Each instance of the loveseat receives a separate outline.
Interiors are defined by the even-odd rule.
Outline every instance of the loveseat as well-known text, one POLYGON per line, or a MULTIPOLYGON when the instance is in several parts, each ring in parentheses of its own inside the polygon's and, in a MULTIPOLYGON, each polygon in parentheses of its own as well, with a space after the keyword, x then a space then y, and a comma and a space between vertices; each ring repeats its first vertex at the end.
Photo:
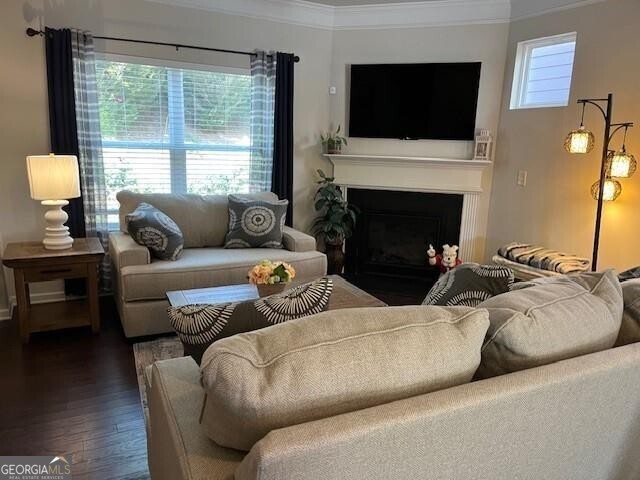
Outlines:
MULTIPOLYGON (((640 470, 640 343, 622 343, 640 340, 640 280, 624 291, 624 314, 620 289, 610 272, 580 290, 569 281, 540 287, 540 291, 511 294, 511 308, 497 307, 504 300, 494 297, 485 309, 452 309, 429 306, 336 310, 220 340, 206 351, 201 368, 189 357, 160 361, 147 369, 149 469, 153 480, 333 480, 411 480, 415 479, 468 480, 637 480, 640 470), (423 372, 434 377, 449 369, 465 371, 477 364, 488 375, 453 385, 441 383, 433 390, 362 408, 372 398, 353 398, 340 389, 375 391, 378 385, 389 395, 423 372), (246 433, 261 423, 273 407, 288 415, 287 408, 314 420, 288 423, 248 440, 246 433), (498 357, 519 370, 504 374, 488 371, 498 357), (515 354, 547 363, 529 369, 513 362, 515 354), (308 408, 317 395, 335 414, 308 408), (535 351, 565 351, 563 360, 539 357, 535 351), (605 333, 594 335, 588 324, 601 317, 605 333), (530 307, 524 302, 514 309, 513 298, 540 299, 538 306, 530 307), (258 410, 233 408, 239 400, 258 406, 258 410), (549 344, 540 328, 545 326, 555 333, 549 344), (240 412, 235 429, 228 428, 234 421, 228 412, 240 412), (499 320, 508 310, 514 314, 508 323, 499 320), (249 444, 228 449, 240 437, 249 444), (375 381, 353 377, 354 370, 375 381), (228 407, 211 398, 228 398, 228 407), (561 294, 553 301, 545 300, 557 290, 561 294), (313 353, 317 348, 332 354, 324 356, 313 353), (621 315, 624 329, 617 338, 621 315), (343 382, 351 376, 354 388, 343 382), (429 351, 441 351, 430 360, 429 351), (215 432, 210 426, 228 426, 215 432), (501 325, 495 330, 494 314, 501 325), (507 349, 509 338, 517 341, 507 349), (372 324, 377 330, 364 333, 372 324), (572 322, 576 331, 565 327, 572 322), (598 345, 596 337, 607 341, 598 345)), ((275 415, 268 421, 281 422, 275 415)))
MULTIPOLYGON (((326 274, 326 256, 316 250, 316 243, 313 237, 289 227, 284 228, 283 249, 253 248, 227 249, 223 247, 229 223, 227 196, 221 195, 203 196, 191 194, 141 194, 122 190, 116 195, 120 205, 119 212, 120 232, 112 232, 109 237, 109 252, 111 257, 113 290, 117 307, 126 337, 133 337, 163 333, 172 331, 166 312, 168 305, 166 291, 200 288, 246 283, 248 270, 262 259, 281 260, 291 263, 296 268, 298 279, 313 279, 326 274), (147 248, 136 243, 127 232, 125 217, 144 201, 164 212, 178 224, 184 236, 184 251, 178 260, 172 261, 154 259, 147 248)), ((264 200, 277 200, 277 196, 269 192, 243 196, 264 200)))

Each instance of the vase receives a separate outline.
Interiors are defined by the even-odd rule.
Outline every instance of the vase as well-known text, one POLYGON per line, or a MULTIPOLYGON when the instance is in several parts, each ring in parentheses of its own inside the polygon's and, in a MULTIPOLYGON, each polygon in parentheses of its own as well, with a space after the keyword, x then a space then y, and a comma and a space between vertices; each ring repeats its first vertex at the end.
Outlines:
POLYGON ((338 244, 326 244, 325 249, 327 257, 327 268, 328 274, 341 274, 343 271, 345 260, 345 255, 343 249, 343 244, 342 243, 338 244))
POLYGON ((282 283, 268 284, 260 284, 256 285, 258 290, 259 295, 261 298, 283 292, 288 284, 289 283, 280 282, 282 283))

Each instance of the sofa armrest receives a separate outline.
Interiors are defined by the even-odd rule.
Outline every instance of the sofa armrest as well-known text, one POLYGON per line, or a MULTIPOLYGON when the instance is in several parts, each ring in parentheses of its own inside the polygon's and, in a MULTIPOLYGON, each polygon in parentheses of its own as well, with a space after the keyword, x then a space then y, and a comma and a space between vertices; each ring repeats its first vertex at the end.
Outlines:
POLYGON ((148 248, 136 243, 129 234, 118 232, 111 232, 109 236, 109 251, 116 270, 120 271, 123 267, 137 265, 145 265, 151 263, 150 253, 148 248))
POLYGON ((316 241, 314 237, 287 226, 285 226, 283 230, 283 243, 285 248, 290 251, 297 252, 316 251, 316 241))

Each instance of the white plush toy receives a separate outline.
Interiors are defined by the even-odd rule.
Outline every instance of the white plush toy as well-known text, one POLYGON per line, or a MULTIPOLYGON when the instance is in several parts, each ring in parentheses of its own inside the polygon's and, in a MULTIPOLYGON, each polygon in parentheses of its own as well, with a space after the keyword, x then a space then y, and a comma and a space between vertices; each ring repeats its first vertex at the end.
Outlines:
POLYGON ((459 247, 456 245, 451 246, 446 243, 443 247, 443 252, 441 255, 436 253, 433 245, 429 245, 429 249, 426 251, 429 258, 429 265, 436 266, 440 269, 441 273, 445 273, 450 270, 461 264, 461 260, 457 258, 459 247))

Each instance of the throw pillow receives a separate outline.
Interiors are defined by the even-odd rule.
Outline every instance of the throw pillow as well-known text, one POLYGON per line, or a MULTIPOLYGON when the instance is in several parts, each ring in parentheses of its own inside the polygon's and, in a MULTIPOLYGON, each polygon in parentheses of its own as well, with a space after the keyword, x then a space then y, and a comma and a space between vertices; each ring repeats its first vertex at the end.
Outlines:
POLYGON ((619 274, 618 278, 619 278, 620 282, 624 282, 633 279, 640 278, 640 266, 638 266, 625 271, 619 274))
POLYGON ((153 257, 160 259, 173 261, 177 260, 183 251, 184 239, 181 231, 177 224, 168 216, 153 206, 147 203, 140 203, 134 211, 126 215, 127 230, 136 243, 148 247, 153 257))
POLYGON ((620 346, 632 343, 640 342, 640 278, 629 280, 622 283, 622 287, 624 302, 624 309, 621 328, 616 342, 616 346, 620 346))
POLYGON ((201 367, 201 382, 206 394, 200 421, 206 434, 219 445, 246 451, 272 430, 325 418, 451 387, 469 382, 480 363, 480 351, 489 323, 486 310, 463 307, 405 306, 405 307, 337 309, 288 322, 255 332, 243 333, 216 342, 205 352, 201 367))
POLYGON ((539 366, 570 358, 611 348, 616 341, 622 320, 623 302, 621 286, 614 272, 610 270, 603 273, 588 273, 547 278, 539 282, 528 282, 528 286, 492 298, 480 304, 478 308, 485 308, 489 311, 490 325, 482 351, 482 362, 477 374, 478 378, 485 378, 539 366))
POLYGON ((509 291, 514 281, 513 271, 509 268, 496 265, 481 265, 473 263, 465 263, 443 274, 429 292, 421 304, 425 305, 462 306, 474 307, 492 297, 509 291))
POLYGON ((286 218, 288 200, 280 200, 273 202, 262 200, 250 200, 229 194, 228 200, 229 206, 229 228, 226 237, 225 248, 282 248, 283 230, 286 218))
POLYGON ((263 328, 290 320, 322 312, 327 309, 333 286, 332 279, 324 277, 315 281, 294 287, 286 291, 256 300, 218 305, 190 305, 178 307, 169 307, 168 312, 172 326, 183 344, 185 355, 191 355, 199 365, 206 349, 217 340, 240 333, 263 328))

